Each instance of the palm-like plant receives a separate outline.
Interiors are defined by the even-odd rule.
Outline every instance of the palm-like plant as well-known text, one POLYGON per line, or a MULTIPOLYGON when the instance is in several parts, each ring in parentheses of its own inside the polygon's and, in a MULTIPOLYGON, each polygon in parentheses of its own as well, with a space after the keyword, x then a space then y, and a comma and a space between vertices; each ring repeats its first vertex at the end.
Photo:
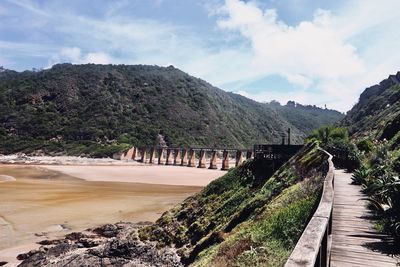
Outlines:
POLYGON ((400 238, 400 180, 398 176, 394 176, 392 172, 387 171, 382 175, 377 177, 369 184, 367 188, 367 193, 371 196, 367 200, 371 203, 375 210, 386 219, 388 220, 388 229, 395 237, 400 238))
POLYGON ((359 167, 361 168, 356 169, 353 173, 351 178, 352 180, 352 184, 360 185, 364 183, 371 172, 371 170, 363 166, 359 167))

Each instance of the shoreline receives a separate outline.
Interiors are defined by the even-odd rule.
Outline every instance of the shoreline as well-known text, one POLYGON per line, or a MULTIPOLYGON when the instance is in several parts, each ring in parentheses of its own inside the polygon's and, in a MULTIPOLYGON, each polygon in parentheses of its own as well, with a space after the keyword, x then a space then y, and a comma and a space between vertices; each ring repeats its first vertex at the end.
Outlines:
POLYGON ((1 182, 0 191, 0 216, 8 223, 1 226, 5 236, 0 236, 0 243, 9 243, 0 249, 0 261, 7 261, 7 266, 16 266, 21 262, 16 259, 17 255, 39 247, 38 241, 62 238, 70 232, 80 232, 86 229, 100 226, 109 223, 113 224, 122 221, 128 221, 134 223, 149 221, 153 222, 159 218, 161 214, 199 191, 211 181, 224 174, 223 171, 173 166, 153 165, 130 162, 126 165, 70 164, 0 164, 0 176, 14 177, 1 182), (60 227, 65 224, 66 228, 60 227))

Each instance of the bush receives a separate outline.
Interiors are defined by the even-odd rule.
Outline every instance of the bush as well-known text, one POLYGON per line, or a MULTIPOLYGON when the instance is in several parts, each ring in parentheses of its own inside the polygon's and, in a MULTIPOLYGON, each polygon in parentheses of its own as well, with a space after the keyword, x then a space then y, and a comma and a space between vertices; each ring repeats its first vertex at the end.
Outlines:
POLYGON ((337 141, 339 140, 345 142, 349 142, 349 136, 347 128, 330 126, 326 126, 318 129, 313 130, 313 131, 307 139, 309 141, 318 141, 324 145, 326 145, 331 142, 333 141, 337 141))
POLYGON ((369 153, 373 148, 373 142, 369 139, 364 139, 357 143, 357 148, 361 151, 366 152, 364 153, 369 153))
POLYGON ((356 169, 353 173, 351 178, 352 180, 352 184, 360 185, 364 183, 365 183, 366 180, 370 173, 370 169, 367 168, 363 166, 359 167, 361 168, 356 169))
POLYGON ((113 154, 118 152, 125 151, 130 148, 129 144, 113 144, 111 145, 104 145, 96 147, 91 153, 91 156, 96 158, 111 157, 112 157, 113 154))

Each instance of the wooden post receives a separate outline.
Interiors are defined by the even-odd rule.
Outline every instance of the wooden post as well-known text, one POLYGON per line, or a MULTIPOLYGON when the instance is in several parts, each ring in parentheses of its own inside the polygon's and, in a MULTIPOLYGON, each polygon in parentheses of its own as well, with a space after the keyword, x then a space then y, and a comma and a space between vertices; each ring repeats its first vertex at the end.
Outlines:
POLYGON ((180 165, 181 162, 180 157, 180 150, 178 147, 176 150, 175 148, 174 159, 174 164, 172 165, 180 165))
POLYGON ((288 128, 288 145, 292 144, 291 143, 291 139, 290 141, 291 137, 291 130, 292 129, 288 128))
POLYGON ((229 168, 229 152, 226 150, 224 150, 223 153, 223 157, 222 166, 221 170, 228 170, 229 168))
POLYGON ((209 169, 217 169, 217 151, 215 150, 212 151, 212 156, 211 156, 209 169))
POLYGON ((187 166, 188 162, 188 158, 187 157, 188 152, 187 149, 182 149, 181 158, 181 166, 187 166))
POLYGON ((167 148, 167 156, 165 165, 171 165, 173 164, 172 155, 173 157, 172 153, 172 149, 171 148, 167 148))
POLYGON ((236 160, 235 167, 237 167, 241 165, 243 161, 242 151, 241 150, 237 150, 236 155, 236 160))
POLYGON ((205 150, 201 149, 200 154, 198 166, 198 168, 206 168, 205 159, 206 161, 205 156, 205 150))
POLYGON ((154 163, 155 155, 155 149, 153 146, 150 150, 150 154, 149 163, 152 163, 150 164, 154 163))
POLYGON ((141 158, 141 162, 144 163, 145 163, 146 159, 146 148, 142 148, 141 158))
POLYGON ((164 148, 162 147, 161 146, 158 150, 159 156, 158 161, 158 165, 163 165, 164 163, 164 154, 163 156, 164 152, 164 148))
POLYGON ((188 168, 189 167, 195 167, 195 151, 194 149, 190 149, 189 154, 188 168))

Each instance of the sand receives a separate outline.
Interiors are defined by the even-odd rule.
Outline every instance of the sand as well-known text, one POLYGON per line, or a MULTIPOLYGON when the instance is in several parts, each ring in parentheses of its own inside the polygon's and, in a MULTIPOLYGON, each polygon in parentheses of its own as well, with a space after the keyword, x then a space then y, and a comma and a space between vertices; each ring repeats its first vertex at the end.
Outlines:
POLYGON ((224 172, 184 167, 160 166, 46 166, 0 165, 0 261, 7 261, 13 263, 6 266, 13 266, 18 262, 14 259, 19 253, 26 252, 38 246, 34 243, 42 240, 60 237, 72 231, 80 231, 107 223, 114 223, 120 221, 155 221, 161 214, 186 198, 200 191, 202 187, 212 180, 220 176, 224 172))
POLYGON ((89 181, 103 181, 122 182, 156 184, 180 185, 187 186, 205 186, 217 177, 219 177, 226 173, 225 171, 194 168, 176 166, 154 165, 126 166, 85 166, 55 165, 50 165, 46 166, 40 166, 52 170, 59 171, 68 175, 80 178, 89 181))

